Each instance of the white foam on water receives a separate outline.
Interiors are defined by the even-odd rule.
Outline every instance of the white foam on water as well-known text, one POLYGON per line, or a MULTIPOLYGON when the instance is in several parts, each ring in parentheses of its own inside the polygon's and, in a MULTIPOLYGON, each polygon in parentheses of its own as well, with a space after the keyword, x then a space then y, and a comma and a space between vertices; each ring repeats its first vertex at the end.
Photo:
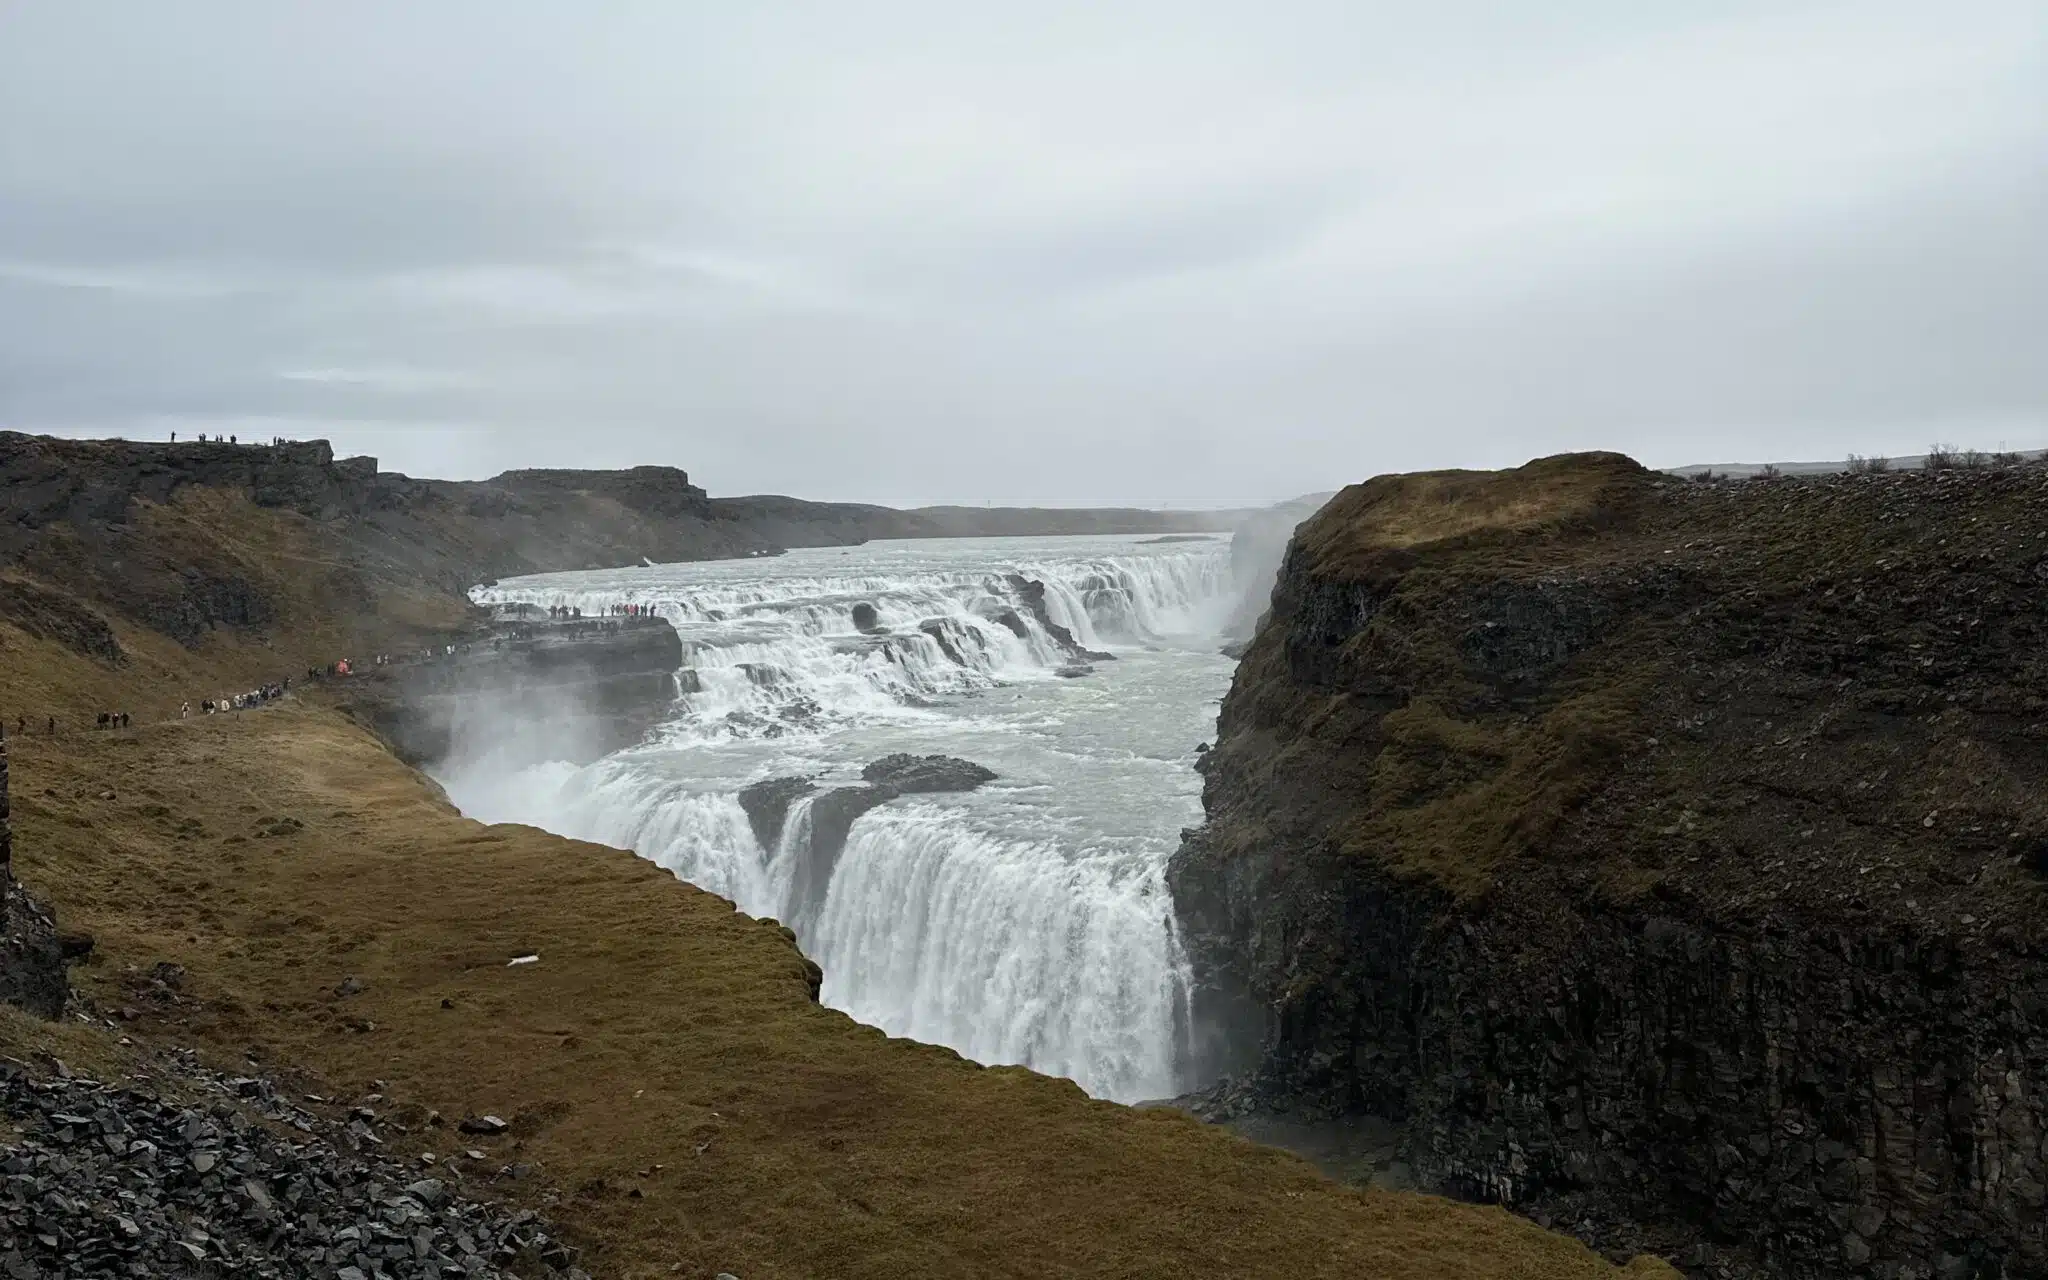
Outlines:
POLYGON ((1130 1100, 1171 1096, 1187 994, 1186 964, 1172 932, 1160 863, 1059 847, 1050 842, 1005 839, 971 829, 941 807, 880 808, 857 821, 835 871, 810 945, 825 972, 824 1001, 894 1034, 945 1044, 980 1062, 1022 1064, 1074 1079, 1097 1096, 1130 1100))
POLYGON ((1157 653, 1166 637, 1215 633, 1233 601, 1227 547, 1222 542, 1146 548, 1122 539, 898 545, 712 565, 677 565, 509 580, 472 593, 481 604, 579 607, 590 618, 628 601, 668 619, 684 644, 683 695, 656 742, 580 767, 555 764, 495 778, 452 772, 442 780, 465 811, 488 820, 520 821, 633 851, 757 915, 796 919, 791 889, 810 845, 810 799, 793 803, 775 848, 761 849, 736 796, 747 780, 825 771, 824 785, 854 781, 860 763, 895 749, 946 750, 992 764, 1005 780, 975 796, 893 801, 857 819, 799 942, 824 969, 823 1001, 890 1032, 947 1045, 983 1063, 1019 1063, 1074 1079, 1094 1095, 1128 1101, 1176 1093, 1189 983, 1162 877, 1179 826, 1198 817, 1195 780, 1173 736, 1171 753, 1116 738, 1164 716, 1153 737, 1201 724, 1221 680, 1213 658, 1157 653), (1072 659, 1031 614, 1023 585, 1042 582, 1045 615, 1083 645, 1125 653, 1076 688, 1050 677, 1072 659), (867 634, 855 622, 856 605, 874 609, 867 634))

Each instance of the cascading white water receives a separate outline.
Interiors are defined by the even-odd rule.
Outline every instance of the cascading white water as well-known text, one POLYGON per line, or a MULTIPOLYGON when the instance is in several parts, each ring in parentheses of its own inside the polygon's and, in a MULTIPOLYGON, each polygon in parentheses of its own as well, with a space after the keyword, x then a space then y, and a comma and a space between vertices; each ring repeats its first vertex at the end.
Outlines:
POLYGON ((892 1033, 946 1044, 981 1062, 1017 1062, 1093 1084, 1113 1097, 1163 1097, 1175 1091, 1171 1048, 1186 1011, 1184 961, 1159 911, 1166 898, 1156 860, 1080 855, 1030 840, 1010 840, 962 828, 945 808, 915 806, 878 811, 862 819, 835 871, 810 949, 825 971, 824 1000, 892 1033))
POLYGON ((943 1043, 983 1062, 1017 1062, 1072 1078, 1099 1096, 1128 1100, 1174 1093, 1188 982, 1161 876, 1179 828, 1199 818, 1193 747, 1206 734, 1229 670, 1208 641, 1232 602, 1228 557, 1221 542, 1147 546, 1126 538, 932 542, 799 552, 785 558, 555 575, 500 583, 473 593, 481 604, 574 607, 593 617, 629 601, 671 621, 686 652, 677 712, 652 743, 581 768, 559 764, 498 778, 450 765, 442 779, 463 809, 485 819, 522 821, 634 851, 754 913, 798 922, 801 944, 825 968, 824 1001, 892 1033, 943 1043), (794 880, 809 841, 810 801, 794 803, 772 848, 761 848, 736 797, 747 782, 795 773, 816 776, 821 786, 856 782, 861 764, 896 750, 959 755, 993 767, 1000 779, 975 793, 896 800, 856 819, 819 901, 799 911, 794 880), (1083 680, 1053 678, 1075 662, 1072 644, 1117 654, 1083 680))

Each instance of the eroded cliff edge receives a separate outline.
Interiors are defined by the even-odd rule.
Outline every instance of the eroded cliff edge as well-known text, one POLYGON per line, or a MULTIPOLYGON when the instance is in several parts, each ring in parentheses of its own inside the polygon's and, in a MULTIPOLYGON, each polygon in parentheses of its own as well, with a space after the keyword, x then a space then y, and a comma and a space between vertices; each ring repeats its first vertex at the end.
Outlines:
POLYGON ((1298 532, 1204 760, 1206 825, 1188 835, 1169 876, 1201 988, 1196 1015, 1206 1071, 1235 1073, 1198 1102, 1209 1115, 1391 1116, 1419 1182, 1506 1205, 1603 1245, 1654 1246, 1701 1275, 2015 1276, 2048 1274, 2042 1222, 2048 1049, 2048 469, 1694 484, 1655 475, 1616 455, 1573 455, 1506 472, 1385 477, 1345 490, 1298 532))

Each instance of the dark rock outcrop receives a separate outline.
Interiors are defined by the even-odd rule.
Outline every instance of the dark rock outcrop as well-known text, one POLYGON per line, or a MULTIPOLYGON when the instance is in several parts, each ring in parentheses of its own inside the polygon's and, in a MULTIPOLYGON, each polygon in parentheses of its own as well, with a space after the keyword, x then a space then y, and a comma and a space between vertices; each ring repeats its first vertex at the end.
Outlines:
POLYGON ((967 760, 941 755, 919 756, 898 752, 865 765, 861 776, 869 783, 894 788, 899 794, 970 791, 996 778, 996 774, 985 767, 967 760))
POLYGON ((409 764, 432 765, 452 759, 494 755, 505 766, 556 758, 585 762, 639 741, 670 713, 677 695, 682 648, 674 629, 657 617, 548 621, 502 620, 444 652, 383 667, 370 666, 332 684, 344 709, 376 730, 409 764))
POLYGON ((302 1109, 268 1079, 220 1076, 177 1053, 117 1086, 70 1075, 38 1080, 11 1063, 0 1062, 0 1113, 17 1135, 0 1144, 0 1270, 11 1276, 332 1276, 347 1280, 383 1275, 542 1276, 589 1280, 576 1263, 580 1252, 534 1212, 501 1206, 479 1194, 489 1178, 524 1175, 526 1167, 484 1163, 482 1152, 413 1164, 382 1152, 373 1109, 333 1117, 302 1109))
POLYGON ((758 845, 764 850, 773 850, 779 842, 790 807, 798 800, 817 791, 816 784, 806 777, 790 776, 763 780, 750 785, 739 792, 738 798, 758 845))
POLYGON ((1068 657, 1077 661, 1115 661, 1115 654, 1091 650, 1080 644, 1069 628, 1053 621, 1045 603, 1046 588, 1043 582, 1026 578, 1018 574, 1007 574, 1004 579, 1022 605, 1024 610, 1068 657))
POLYGON ((782 842, 788 811, 797 800, 813 796, 807 809, 808 834, 797 849, 790 893, 789 922, 800 936, 808 936, 824 903, 826 891, 855 821, 873 808, 905 795, 971 791, 998 776, 974 762, 941 755, 919 756, 900 752, 872 762, 863 769, 864 785, 818 789, 810 779, 799 777, 774 778, 752 784, 739 794, 756 838, 763 849, 774 849, 782 842))
POLYGON ((34 899, 13 877, 9 755, 7 743, 0 739, 0 1000, 48 1019, 60 1018, 69 995, 66 963, 81 954, 75 946, 69 956, 49 911, 34 899))
POLYGON ((63 593, 28 582, 0 578, 0 617, 33 637, 56 642, 77 653, 112 665, 127 658, 105 617, 63 593))
POLYGON ((1266 620, 1245 655, 1202 769, 1207 823, 1186 837, 1168 876, 1195 970, 1206 1069, 1235 1073, 1200 1100, 1208 1115, 1385 1116, 1401 1123, 1403 1159, 1422 1185, 1504 1204, 1609 1248, 1654 1248, 1699 1276, 2030 1276, 2048 1274, 2042 1203, 2048 1176, 2048 890, 2029 862, 2048 830, 2048 617, 2034 572, 2048 528, 2048 469, 1688 485, 1594 456, 1546 460, 1516 472, 1389 477, 1345 491, 1295 535, 1266 620))
POLYGON ((870 635, 888 634, 888 629, 880 623, 878 611, 872 603, 862 601, 852 605, 851 616, 854 625, 859 632, 870 635))

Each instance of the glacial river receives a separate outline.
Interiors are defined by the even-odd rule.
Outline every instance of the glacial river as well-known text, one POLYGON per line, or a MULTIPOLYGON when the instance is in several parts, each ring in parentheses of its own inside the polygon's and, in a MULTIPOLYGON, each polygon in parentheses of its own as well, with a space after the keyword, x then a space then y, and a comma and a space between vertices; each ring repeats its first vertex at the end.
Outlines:
POLYGON ((1163 543, 1127 537, 907 541, 796 551, 782 557, 532 576, 477 590, 479 602, 580 606, 588 617, 624 600, 650 607, 677 628, 685 654, 673 716, 646 743, 582 767, 560 762, 510 772, 472 764, 441 778, 463 811, 486 821, 517 821, 631 850, 757 915, 795 921, 803 948, 824 968, 823 1002, 891 1033, 946 1045, 982 1063, 1018 1063, 1073 1079, 1095 1096, 1128 1101, 1173 1095, 1180 1088, 1189 980, 1162 874, 1182 828, 1200 821, 1195 747, 1208 739, 1232 670, 1215 636, 1233 602, 1227 539, 1163 543), (787 857, 758 845, 736 795, 750 781, 795 774, 854 784, 864 763, 897 751, 957 755, 994 769, 999 779, 970 794, 903 797, 860 816, 815 909, 795 912, 787 857), (1072 662, 1033 617, 1017 580, 1044 583, 1044 614, 1086 646, 1116 655, 1079 679, 1056 674, 1072 662))

